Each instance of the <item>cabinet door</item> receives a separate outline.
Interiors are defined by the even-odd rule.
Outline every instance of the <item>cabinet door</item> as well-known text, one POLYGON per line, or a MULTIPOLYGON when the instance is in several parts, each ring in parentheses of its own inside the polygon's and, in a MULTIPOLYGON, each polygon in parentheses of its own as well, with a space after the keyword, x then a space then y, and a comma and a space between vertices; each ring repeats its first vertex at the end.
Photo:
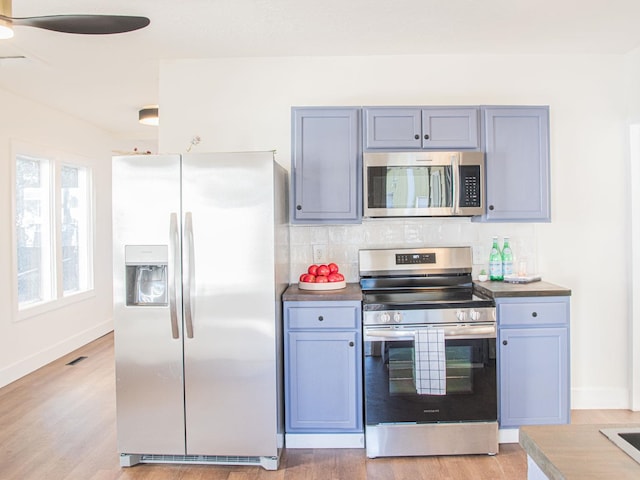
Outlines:
POLYGON ((352 331, 338 332, 306 332, 288 332, 287 337, 287 351, 285 383, 286 403, 286 428, 288 432, 356 431, 361 429, 361 415, 358 406, 362 401, 359 392, 361 383, 358 379, 359 340, 357 332, 352 331))
POLYGON ((292 177, 293 195, 291 219, 293 223, 357 223, 361 221, 361 160, 359 120, 360 110, 356 108, 345 109, 331 108, 322 109, 306 108, 293 108, 292 113, 293 130, 292 135, 292 177))
POLYGON ((447 149, 478 148, 478 140, 479 136, 478 127, 478 108, 450 108, 438 109, 429 108, 422 111, 422 138, 423 148, 436 149, 447 149))
POLYGON ((486 153, 487 203, 486 220, 507 221, 550 221, 549 176, 549 113, 547 107, 484 107, 485 149, 486 153))
POLYGON ((517 427, 523 425, 546 424, 560 424, 569 423, 569 390, 568 328, 504 328, 500 330, 499 337, 500 368, 499 377, 500 407, 499 420, 501 427, 517 427))
POLYGON ((365 110, 365 149, 391 148, 402 149, 419 149, 423 146, 421 137, 422 127, 421 108, 369 108, 365 110))

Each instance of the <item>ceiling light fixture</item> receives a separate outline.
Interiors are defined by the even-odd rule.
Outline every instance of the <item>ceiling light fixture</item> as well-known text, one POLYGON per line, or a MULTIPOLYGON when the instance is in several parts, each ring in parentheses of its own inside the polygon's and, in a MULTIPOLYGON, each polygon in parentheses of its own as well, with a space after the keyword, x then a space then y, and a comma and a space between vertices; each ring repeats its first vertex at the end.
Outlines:
POLYGON ((150 106, 142 108, 139 112, 139 122, 144 125, 159 126, 159 110, 158 106, 150 106))
MULTIPOLYGON (((11 39, 14 35, 13 29, 10 20, 0 19, 0 39, 11 39)), ((11 0, 0 0, 0 15, 7 17, 12 17, 12 9, 11 0)))
MULTIPOLYGON (((14 33, 11 24, 11 22, 0 18, 0 39, 9 39, 13 37, 14 33)), ((12 17, 12 9, 11 0, 0 0, 0 15, 8 17, 12 17)))
POLYGON ((9 39, 13 37, 14 35, 13 29, 10 26, 6 25, 1 21, 0 22, 0 40, 9 39))

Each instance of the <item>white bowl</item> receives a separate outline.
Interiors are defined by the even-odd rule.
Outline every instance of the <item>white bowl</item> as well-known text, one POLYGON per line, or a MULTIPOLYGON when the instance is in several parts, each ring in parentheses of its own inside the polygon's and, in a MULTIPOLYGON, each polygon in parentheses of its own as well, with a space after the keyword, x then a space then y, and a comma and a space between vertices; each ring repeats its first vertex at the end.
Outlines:
POLYGON ((346 288, 346 281, 342 281, 340 282, 314 283, 306 282, 299 282, 299 288, 303 290, 321 291, 332 290, 336 290, 346 288))

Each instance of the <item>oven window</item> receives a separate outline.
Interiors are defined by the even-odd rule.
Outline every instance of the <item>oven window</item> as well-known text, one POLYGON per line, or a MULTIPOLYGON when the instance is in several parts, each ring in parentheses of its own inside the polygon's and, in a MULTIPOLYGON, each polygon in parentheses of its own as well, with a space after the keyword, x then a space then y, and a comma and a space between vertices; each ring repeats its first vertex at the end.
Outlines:
POLYGON ((451 166, 409 167, 395 166, 393 167, 367 167, 368 208, 406 209, 411 208, 452 208, 452 170, 451 166))
POLYGON ((415 349, 413 340, 391 341, 366 341, 364 350, 365 386, 365 414, 367 424, 406 422, 486 421, 497 419, 496 365, 495 346, 495 338, 489 339, 458 339, 445 341, 446 376, 446 391, 443 395, 419 394, 416 388, 415 349))

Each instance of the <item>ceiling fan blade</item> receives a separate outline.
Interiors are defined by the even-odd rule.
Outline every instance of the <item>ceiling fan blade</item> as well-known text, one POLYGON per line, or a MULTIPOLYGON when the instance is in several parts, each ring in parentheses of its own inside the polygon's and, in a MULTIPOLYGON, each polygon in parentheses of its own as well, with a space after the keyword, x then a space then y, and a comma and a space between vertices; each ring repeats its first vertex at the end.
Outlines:
POLYGON ((13 18, 0 15, 0 20, 4 20, 15 26, 27 26, 64 33, 92 35, 101 35, 123 33, 140 29, 149 25, 150 21, 147 17, 112 15, 76 14, 70 15, 59 15, 13 18))

